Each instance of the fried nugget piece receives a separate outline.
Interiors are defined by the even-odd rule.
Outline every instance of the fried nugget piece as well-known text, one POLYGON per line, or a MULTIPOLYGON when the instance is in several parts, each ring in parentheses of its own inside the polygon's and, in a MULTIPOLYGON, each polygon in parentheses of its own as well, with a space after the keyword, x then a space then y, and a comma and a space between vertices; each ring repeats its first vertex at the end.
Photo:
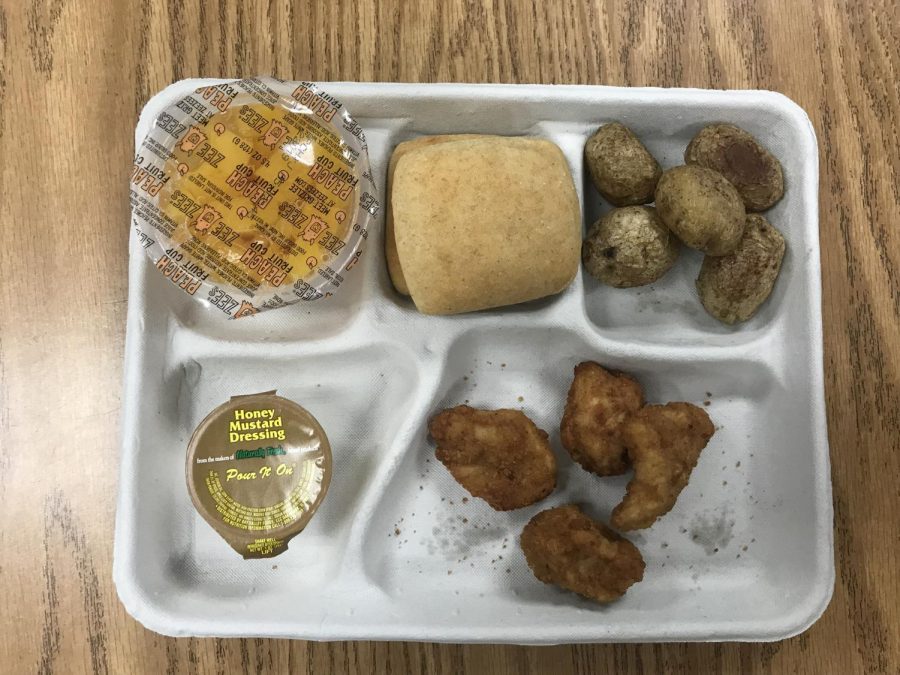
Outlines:
POLYGON ((468 406, 458 406, 441 412, 430 421, 429 430, 438 445, 435 455, 448 469, 456 480, 475 497, 482 498, 493 508, 500 511, 516 509, 535 503, 552 492, 556 484, 556 461, 548 441, 547 433, 538 428, 528 417, 518 410, 504 409, 491 411, 474 409, 468 406))
POLYGON ((626 374, 609 372, 597 363, 588 361, 575 366, 573 381, 569 390, 561 426, 561 442, 573 459, 585 469, 601 476, 623 474, 628 468, 628 460, 620 433, 623 422, 632 413, 640 409, 644 403, 641 386, 626 374))
POLYGON ((672 509, 680 493, 687 484, 701 452, 714 434, 714 426, 705 411, 689 403, 676 402, 663 405, 648 405, 630 417, 623 426, 622 436, 634 468, 634 478, 628 483, 625 498, 612 512, 611 524, 619 530, 631 530, 649 527, 660 517, 672 509))
POLYGON ((631 585, 642 580, 645 564, 640 552, 634 545, 601 523, 591 520, 578 506, 570 504, 549 509, 536 514, 524 528, 520 541, 527 562, 536 578, 543 582, 556 585, 602 603, 611 602, 622 596, 631 585))

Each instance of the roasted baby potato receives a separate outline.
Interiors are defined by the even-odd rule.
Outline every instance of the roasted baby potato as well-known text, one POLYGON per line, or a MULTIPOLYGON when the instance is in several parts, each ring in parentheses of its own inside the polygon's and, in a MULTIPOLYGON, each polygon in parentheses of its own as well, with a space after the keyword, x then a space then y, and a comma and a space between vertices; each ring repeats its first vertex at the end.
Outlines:
POLYGON ((629 587, 643 578, 645 564, 640 552, 632 543, 582 512, 578 506, 570 504, 545 510, 534 516, 524 528, 520 541, 527 563, 537 579, 543 582, 556 585, 601 603, 611 602, 622 596, 629 587))
POLYGON ((656 188, 656 208, 664 224, 686 245, 713 256, 726 255, 737 247, 743 233, 746 217, 744 205, 734 186, 719 173, 699 166, 679 166, 664 172, 656 188))
POLYGON ((753 212, 766 210, 775 204, 784 195, 784 182, 781 164, 754 136, 733 124, 712 124, 701 129, 688 145, 684 155, 685 164, 696 165, 717 171, 734 185, 741 197, 747 210, 753 212))
POLYGON ((752 317, 772 292, 785 253, 785 239, 763 216, 752 214, 747 216, 744 235, 736 249, 728 255, 715 257, 705 256, 695 285, 701 301, 708 313, 723 323, 730 324, 745 321, 752 317))
POLYGON ((582 259, 588 272, 598 280, 614 287, 623 288, 639 286, 651 283, 662 277, 675 263, 680 247, 677 239, 662 222, 654 208, 643 206, 630 206, 612 210, 595 223, 590 229, 582 247, 582 259))
POLYGON ((603 197, 616 206, 623 206, 647 203, 653 201, 655 187, 662 173, 660 165, 630 129, 618 122, 613 122, 603 126, 588 139, 585 146, 585 157, 589 172, 595 185, 603 197))

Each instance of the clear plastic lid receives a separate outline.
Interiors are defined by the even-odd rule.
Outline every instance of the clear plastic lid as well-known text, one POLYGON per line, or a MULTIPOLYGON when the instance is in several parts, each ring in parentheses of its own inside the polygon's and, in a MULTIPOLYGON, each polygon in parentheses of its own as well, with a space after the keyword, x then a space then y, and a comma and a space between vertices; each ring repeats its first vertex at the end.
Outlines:
POLYGON ((131 188, 133 220, 140 242, 160 272, 184 292, 236 318, 299 301, 315 300, 334 294, 357 263, 370 226, 380 206, 369 164, 365 135, 341 102, 309 82, 290 83, 270 78, 250 78, 198 89, 162 110, 136 153, 131 188))

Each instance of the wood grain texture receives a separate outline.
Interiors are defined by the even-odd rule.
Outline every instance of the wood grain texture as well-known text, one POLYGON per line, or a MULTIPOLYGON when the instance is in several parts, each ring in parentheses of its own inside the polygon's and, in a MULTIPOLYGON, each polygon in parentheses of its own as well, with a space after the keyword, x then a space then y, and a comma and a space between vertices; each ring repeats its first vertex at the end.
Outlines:
POLYGON ((900 273, 900 9, 894 0, 808 3, 773 0, 670 2, 481 0, 321 2, 150 2, 66 0, 0 0, 0 510, 0 671, 20 673, 140 672, 491 673, 700 673, 704 672, 893 673, 900 671, 900 273), (135 116, 150 95, 176 79, 191 76, 239 76, 259 73, 318 80, 546 82, 776 89, 793 98, 809 112, 819 136, 821 156, 821 214, 826 386, 834 486, 837 577, 834 599, 822 619, 804 635, 776 644, 705 644, 521 647, 164 638, 147 631, 124 613, 110 579, 117 468, 117 433, 125 320, 129 177, 135 116))

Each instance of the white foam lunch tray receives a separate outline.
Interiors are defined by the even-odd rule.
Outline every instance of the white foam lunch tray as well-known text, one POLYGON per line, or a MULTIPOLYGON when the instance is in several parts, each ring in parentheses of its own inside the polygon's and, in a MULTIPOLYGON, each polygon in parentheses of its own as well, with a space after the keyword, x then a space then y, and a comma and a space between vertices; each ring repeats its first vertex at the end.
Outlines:
MULTIPOLYGON (((585 140, 603 121, 620 120, 632 128, 665 167, 679 164, 688 139, 707 122, 731 121, 754 133, 783 162, 786 196, 767 215, 786 237, 787 253, 773 295, 752 320, 732 329, 706 315, 693 288, 701 257, 685 249, 672 272, 652 286, 626 290, 604 287, 583 273, 559 296, 514 307, 450 317, 425 317, 393 292, 384 263, 381 215, 360 262, 336 296, 231 322, 186 296, 152 268, 133 232, 131 237, 120 487, 114 553, 114 579, 124 607, 147 628, 168 635, 539 643, 649 641, 779 640, 804 630, 822 614, 834 584, 831 487, 824 406, 817 194, 818 164, 815 133, 801 107, 772 92, 618 88, 587 86, 327 83, 323 88, 343 101, 365 130, 376 184, 383 193, 388 159, 395 144, 422 134, 471 133, 543 136, 557 143, 566 155, 580 195, 587 226, 609 208, 587 179, 582 154, 585 140), (706 408, 718 429, 673 510, 649 529, 630 534, 647 562, 645 577, 619 601, 603 607, 537 581, 528 569, 517 541, 523 525, 541 509, 573 501, 604 521, 622 497, 628 476, 602 479, 587 474, 560 448, 558 427, 573 366, 590 359, 637 376, 650 402, 691 401, 706 408), (333 448, 335 472, 329 493, 311 524, 275 559, 244 561, 195 512, 184 483, 185 450, 191 432, 208 412, 233 395, 273 390, 311 410, 327 431, 333 448), (556 492, 532 507, 501 514, 466 493, 436 460, 425 422, 438 409, 467 402, 476 407, 519 407, 550 434, 560 467, 556 492)), ((135 138, 141 139, 161 109, 173 100, 216 79, 175 82, 148 102, 140 117, 135 138)))

